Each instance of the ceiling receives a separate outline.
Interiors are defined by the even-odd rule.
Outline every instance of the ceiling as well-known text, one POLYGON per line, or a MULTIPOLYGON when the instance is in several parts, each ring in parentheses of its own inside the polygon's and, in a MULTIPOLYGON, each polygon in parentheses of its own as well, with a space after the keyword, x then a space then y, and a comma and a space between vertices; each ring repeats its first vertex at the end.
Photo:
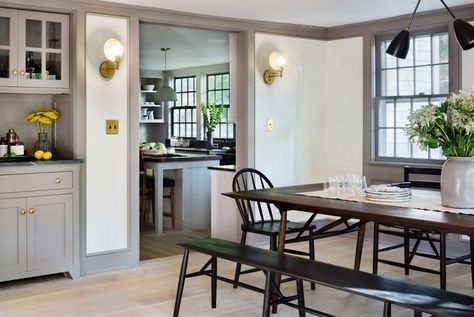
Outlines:
MULTIPOLYGON (((173 0, 101 0, 104 1, 145 6, 187 12, 226 17, 307 25, 329 27, 386 18, 411 13, 416 5, 417 0, 290 0, 173 0)), ((423 0, 420 5, 419 11, 424 11, 443 8, 440 0, 423 0)), ((474 3, 474 0, 445 0, 448 6, 453 6, 474 3)))
POLYGON ((172 27, 154 24, 144 23, 140 23, 140 69, 148 71, 159 71, 164 70, 164 53, 159 49, 166 47, 171 49, 167 54, 167 70, 173 70, 192 67, 220 64, 229 62, 229 33, 220 31, 178 27, 172 27))

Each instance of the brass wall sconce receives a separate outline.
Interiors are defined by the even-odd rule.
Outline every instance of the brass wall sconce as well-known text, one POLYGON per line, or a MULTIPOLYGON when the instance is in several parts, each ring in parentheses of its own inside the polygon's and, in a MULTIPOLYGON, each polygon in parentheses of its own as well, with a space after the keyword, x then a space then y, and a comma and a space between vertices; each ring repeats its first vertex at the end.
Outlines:
POLYGON ((99 70, 102 77, 106 78, 110 78, 114 76, 116 69, 118 71, 121 58, 123 54, 124 50, 123 46, 120 41, 114 38, 111 38, 106 41, 104 45, 104 54, 107 59, 100 64, 99 70))
POLYGON ((275 78, 278 77, 282 77, 283 71, 283 66, 284 66, 286 62, 286 58, 278 52, 274 51, 275 52, 272 52, 269 58, 270 69, 266 69, 263 75, 263 79, 266 84, 272 84, 275 78))

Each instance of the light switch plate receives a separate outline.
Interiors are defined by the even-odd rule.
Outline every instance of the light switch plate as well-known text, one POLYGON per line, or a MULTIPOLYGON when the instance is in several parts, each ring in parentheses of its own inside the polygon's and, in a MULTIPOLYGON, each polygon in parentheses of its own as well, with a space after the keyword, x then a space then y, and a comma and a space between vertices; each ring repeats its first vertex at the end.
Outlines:
POLYGON ((118 134, 119 128, 119 120, 106 120, 106 133, 107 135, 111 135, 118 134))
POLYGON ((272 131, 273 129, 273 120, 271 119, 267 119, 266 123, 266 127, 267 131, 272 131))

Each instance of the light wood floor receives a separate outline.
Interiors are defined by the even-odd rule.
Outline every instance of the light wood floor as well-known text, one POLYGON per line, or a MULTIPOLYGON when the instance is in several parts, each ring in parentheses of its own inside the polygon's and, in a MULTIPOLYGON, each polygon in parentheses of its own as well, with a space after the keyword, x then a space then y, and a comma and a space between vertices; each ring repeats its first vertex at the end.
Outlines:
POLYGON ((161 234, 156 234, 152 226, 147 226, 140 233, 140 261, 165 257, 182 254, 182 249, 176 244, 187 241, 200 238, 210 237, 210 229, 190 230, 171 230, 173 229, 166 230, 161 234))
MULTIPOLYGON (((13 282, 0 283, 0 317, 32 316, 36 317, 101 316, 172 316, 177 281, 182 256, 173 256, 165 258, 142 262, 138 268, 85 277, 74 281, 56 276, 39 278, 13 282)), ((218 281, 218 305, 216 309, 210 308, 210 281, 208 277, 187 279, 180 316, 206 317, 217 316, 261 316, 262 295, 243 289, 234 289, 229 285, 218 281)), ((310 306, 338 316, 381 316, 382 303, 320 286, 314 291, 309 290, 309 285, 305 283, 306 302, 310 306)), ((350 238, 336 237, 322 240, 316 242, 317 257, 321 260, 348 267, 352 266, 355 244, 355 240, 350 238)), ((456 264, 448 269, 448 289, 474 296, 470 283, 471 282, 469 266, 456 264)), ((438 286, 437 276, 421 273, 414 273, 407 278, 435 286, 438 286)), ((371 252, 370 243, 365 242, 362 270, 371 271, 371 252)), ((220 275, 233 276, 234 264, 219 260, 218 268, 220 275)), ((207 260, 205 256, 193 253, 190 257, 190 270, 197 269, 207 260)), ((382 274, 404 278, 400 269, 381 265, 380 270, 382 274)), ((246 281, 263 286, 263 274, 255 273, 245 277, 246 281)), ((293 309, 281 306, 277 315, 282 317, 297 316, 297 312, 293 309)), ((394 307, 393 316, 412 316, 412 311, 394 307)), ((293 292, 295 288, 293 283, 286 283, 283 290, 293 292)), ((432 266, 427 262, 419 262, 423 265, 432 266)), ((400 257, 400 252, 394 257, 400 257)))

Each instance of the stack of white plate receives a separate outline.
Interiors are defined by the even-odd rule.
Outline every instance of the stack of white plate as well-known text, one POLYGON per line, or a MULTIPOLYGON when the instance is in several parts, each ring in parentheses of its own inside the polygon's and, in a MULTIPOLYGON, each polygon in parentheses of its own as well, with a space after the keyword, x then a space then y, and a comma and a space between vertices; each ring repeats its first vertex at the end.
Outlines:
POLYGON ((368 200, 380 202, 403 202, 408 201, 412 198, 411 188, 401 188, 396 186, 382 185, 373 185, 365 190, 365 196, 368 200))

